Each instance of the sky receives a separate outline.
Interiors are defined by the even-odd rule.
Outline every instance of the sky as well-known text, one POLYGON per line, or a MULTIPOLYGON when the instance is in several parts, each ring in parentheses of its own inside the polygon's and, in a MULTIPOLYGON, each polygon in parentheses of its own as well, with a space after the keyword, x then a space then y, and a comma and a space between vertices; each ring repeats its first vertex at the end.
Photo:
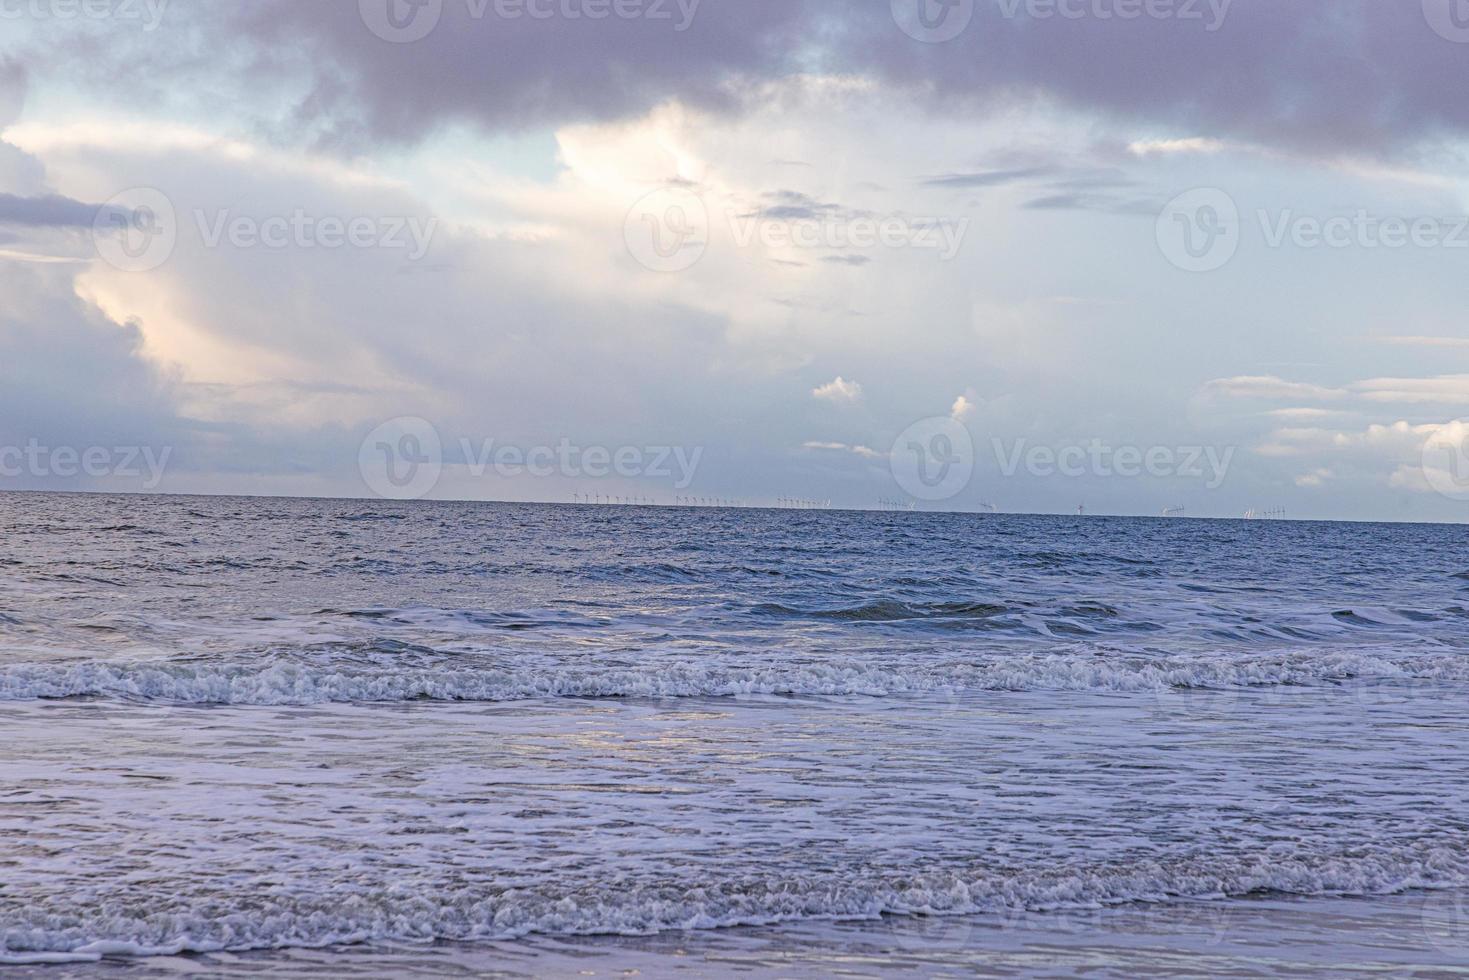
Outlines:
POLYGON ((1469 519, 1469 180, 1469 3, 1464 0, 426 0, 0 0, 0 489, 820 506, 933 510, 1423 521, 1469 519))

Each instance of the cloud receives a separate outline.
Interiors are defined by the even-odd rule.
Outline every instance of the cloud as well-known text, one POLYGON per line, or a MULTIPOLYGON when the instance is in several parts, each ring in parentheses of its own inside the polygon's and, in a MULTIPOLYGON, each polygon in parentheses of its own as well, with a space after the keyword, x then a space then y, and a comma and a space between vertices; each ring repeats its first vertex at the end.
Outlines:
POLYGON ((1350 430, 1319 428, 1283 428, 1275 430, 1257 450, 1261 455, 1275 457, 1355 455, 1376 458, 1409 457, 1419 453, 1429 437, 1439 430, 1439 425, 1422 425, 1400 420, 1390 424, 1374 424, 1360 430, 1350 430))
POLYGON ((18 60, 0 58, 0 130, 4 129, 20 116, 26 97, 28 85, 28 75, 23 65, 18 60))
POLYGON ((860 445, 853 445, 837 442, 823 442, 811 441, 802 445, 805 450, 850 453, 866 459, 879 460, 884 458, 882 454, 868 447, 860 445))
POLYGON ((1469 374, 1422 378, 1381 378, 1364 381, 1353 385, 1352 389, 1368 401, 1383 403, 1403 403, 1448 404, 1464 406, 1469 412, 1469 374))
POLYGON ((117 323, 76 295, 75 278, 79 270, 75 265, 32 264, 0 261, 0 288, 7 300, 0 309, 0 446, 22 446, 33 441, 45 446, 77 448, 132 446, 178 447, 195 439, 194 427, 180 417, 176 382, 142 356, 142 331, 134 324, 117 323))
POLYGON ((854 404, 862 398, 863 388, 861 384, 854 381, 848 381, 839 376, 833 381, 813 389, 812 394, 816 399, 839 404, 854 404))
POLYGON ((1335 400, 1345 397, 1347 393, 1343 390, 1305 383, 1287 381, 1276 376, 1241 376, 1210 381, 1205 387, 1205 392, 1236 398, 1291 400, 1295 399, 1314 400, 1335 400))
POLYGON ((101 209, 99 205, 90 205, 57 195, 38 197, 24 197, 0 192, 0 225, 16 225, 36 227, 71 228, 92 228, 101 209))
POLYGON ((1266 416, 1288 422, 1311 422, 1352 415, 1352 413, 1340 410, 1304 407, 1294 407, 1271 410, 1265 413, 1266 416))
POLYGON ((1128 151, 1137 156, 1193 154, 1216 154, 1226 149, 1227 144, 1220 140, 1198 137, 1187 138, 1139 140, 1128 143, 1128 151))
POLYGON ((811 221, 839 217, 846 211, 841 206, 833 203, 824 203, 805 193, 789 190, 778 190, 765 195, 773 203, 760 209, 757 216, 776 221, 811 221))
POLYGON ((951 417, 956 420, 962 421, 974 415, 977 409, 975 405, 969 400, 967 396, 961 394, 955 401, 951 409, 951 417))
POLYGON ((924 178, 921 182, 923 186, 942 188, 967 189, 1000 186, 1013 183, 1029 181, 1052 175, 1058 172, 1058 167, 1043 165, 1031 167, 970 173, 956 173, 924 178))
MULTIPOLYGON (((1204 386, 1204 392, 1231 398, 1288 401, 1338 401, 1353 399, 1369 403, 1403 403, 1469 405, 1469 374, 1417 378, 1377 378, 1354 382, 1340 388, 1290 381, 1273 376, 1245 376, 1213 380, 1204 386)), ((1302 417, 1310 416, 1312 409, 1295 406, 1277 412, 1302 417)))
POLYGON ((494 131, 518 131, 572 122, 628 119, 667 101, 737 114, 768 98, 770 84, 806 75, 813 97, 894 95, 943 115, 985 115, 1045 103, 1139 132, 1127 143, 1148 155, 1199 154, 1229 140, 1334 155, 1392 156, 1419 144, 1469 135, 1469 102, 1460 98, 1464 50, 1433 31, 1419 3, 1343 0, 1321 4, 1256 0, 1169 6, 1196 16, 1119 18, 1007 15, 1005 4, 978 3, 969 29, 944 45, 918 44, 896 27, 888 3, 833 4, 819 0, 716 0, 658 5, 668 17, 498 18, 495 3, 445 3, 435 28, 416 43, 386 43, 368 29, 356 3, 259 0, 245 5, 176 5, 157 33, 86 37, 31 54, 33 72, 62 74, 105 91, 126 65, 142 87, 128 96, 177 102, 215 98, 225 77, 243 99, 257 91, 255 110, 261 125, 287 125, 333 147, 413 140, 466 121, 494 131))
POLYGON ((814 5, 800 0, 743 0, 739 3, 682 1, 641 5, 658 16, 586 18, 499 17, 496 4, 447 2, 434 30, 416 43, 386 44, 366 28, 356 3, 302 3, 298 0, 264 0, 247 10, 210 12, 195 20, 214 39, 230 38, 254 49, 248 72, 266 85, 279 73, 314 72, 309 97, 297 105, 298 120, 316 128, 327 142, 349 144, 370 140, 416 140, 446 123, 472 121, 496 130, 517 130, 541 125, 615 120, 634 116, 670 99, 705 108, 734 108, 751 82, 782 77, 791 69, 794 42, 815 26, 814 5), (310 38, 310 61, 304 60, 302 38, 310 38))

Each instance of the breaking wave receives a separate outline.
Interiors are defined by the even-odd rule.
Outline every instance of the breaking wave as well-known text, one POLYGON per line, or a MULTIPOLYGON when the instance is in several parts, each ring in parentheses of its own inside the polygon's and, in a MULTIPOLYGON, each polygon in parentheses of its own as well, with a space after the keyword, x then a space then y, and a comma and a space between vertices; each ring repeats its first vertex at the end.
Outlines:
POLYGON ((1469 882, 1469 857, 1463 841, 1444 838, 1376 848, 1369 846, 1328 854, 1289 854, 1281 848, 1241 856, 1201 856, 1049 870, 979 869, 913 871, 871 870, 772 877, 752 873, 714 880, 643 879, 563 889, 508 889, 465 881, 335 884, 317 893, 238 889, 223 893, 202 884, 163 904, 123 901, 70 906, 64 898, 7 917, 0 932, 0 964, 97 960, 104 956, 140 956, 313 947, 373 942, 502 941, 533 935, 649 935, 664 931, 770 925, 801 920, 869 920, 885 915, 961 916, 1088 909, 1131 904, 1278 894, 1303 897, 1380 896, 1412 890, 1460 887, 1469 882))
POLYGON ((874 697, 992 691, 1128 692, 1406 681, 1456 682, 1469 680, 1469 656, 1448 653, 1410 656, 1314 652, 1157 658, 1112 654, 1014 655, 976 661, 932 664, 891 664, 710 665, 688 662, 654 663, 638 667, 552 666, 548 667, 364 666, 264 655, 248 661, 172 662, 79 661, 0 666, 0 701, 95 698, 226 705, 298 705, 425 700, 502 702, 554 698, 716 698, 746 695, 874 697))

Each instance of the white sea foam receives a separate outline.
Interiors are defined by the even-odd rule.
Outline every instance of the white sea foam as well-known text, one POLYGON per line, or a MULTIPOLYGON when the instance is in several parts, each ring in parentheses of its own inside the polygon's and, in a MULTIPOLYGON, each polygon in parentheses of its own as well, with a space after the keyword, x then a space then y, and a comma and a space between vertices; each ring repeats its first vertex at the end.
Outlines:
POLYGON ((254 662, 201 663, 94 661, 0 666, 0 701, 98 697, 200 704, 277 705, 425 700, 498 702, 547 698, 724 697, 746 695, 865 696, 875 697, 975 691, 1089 691, 1142 692, 1175 689, 1220 689, 1282 685, 1316 685, 1358 681, 1469 681, 1469 656, 1446 654, 1403 656, 1339 652, 1196 656, 1161 659, 1108 655, 1020 655, 970 662, 923 665, 824 664, 727 666, 682 662, 635 668, 555 667, 516 669, 366 669, 262 657, 254 662))
POLYGON ((334 886, 314 895, 218 893, 203 897, 199 906, 146 912, 140 904, 111 909, 91 905, 74 908, 27 910, 0 921, 0 963, 34 963, 136 956, 310 947, 380 941, 503 941, 531 935, 647 935, 663 931, 765 925, 812 919, 864 920, 890 914, 940 916, 1046 912, 1187 899, 1211 899, 1270 893, 1298 896, 1377 896, 1412 890, 1461 887, 1469 882, 1469 856, 1462 840, 1445 839, 1323 855, 1291 855, 1282 848, 1242 857, 1145 861, 1126 866, 1007 872, 975 869, 913 873, 864 871, 828 875, 742 876, 710 881, 639 881, 562 893, 526 889, 493 891, 446 882, 430 887, 398 886, 381 890, 334 886))

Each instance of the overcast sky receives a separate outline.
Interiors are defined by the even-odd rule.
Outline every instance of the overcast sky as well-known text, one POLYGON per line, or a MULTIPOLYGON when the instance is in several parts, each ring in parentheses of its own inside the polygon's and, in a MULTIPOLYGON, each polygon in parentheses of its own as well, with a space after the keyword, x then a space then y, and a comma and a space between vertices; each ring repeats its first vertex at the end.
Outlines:
POLYGON ((1469 259, 1465 150, 1469 127, 1469 4, 1456 0, 336 0, 0 0, 0 487, 538 500, 682 498, 938 509, 1224 516, 1283 510, 1291 517, 1459 521, 1469 510, 1469 259))

